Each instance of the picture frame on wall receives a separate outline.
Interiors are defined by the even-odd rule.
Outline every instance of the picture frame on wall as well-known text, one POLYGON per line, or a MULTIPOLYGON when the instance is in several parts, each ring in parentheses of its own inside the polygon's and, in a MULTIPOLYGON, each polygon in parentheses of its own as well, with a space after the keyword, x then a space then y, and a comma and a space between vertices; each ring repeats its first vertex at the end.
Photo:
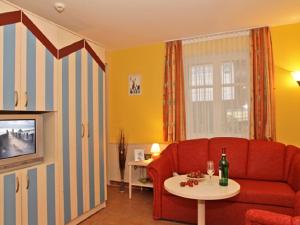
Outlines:
POLYGON ((133 75, 129 75, 128 80, 128 91, 130 96, 139 95, 141 95, 141 76, 137 74, 131 74, 133 75))
POLYGON ((144 151, 144 149, 135 149, 134 152, 134 160, 137 161, 145 160, 144 151))

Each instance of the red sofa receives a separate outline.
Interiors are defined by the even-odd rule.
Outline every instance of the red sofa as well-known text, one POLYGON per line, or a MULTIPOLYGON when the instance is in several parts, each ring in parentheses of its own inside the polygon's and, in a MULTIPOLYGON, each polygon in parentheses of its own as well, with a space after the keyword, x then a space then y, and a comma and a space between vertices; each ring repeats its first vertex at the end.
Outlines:
POLYGON ((250 140, 239 138, 213 138, 211 139, 201 139, 184 141, 177 143, 170 144, 163 152, 159 158, 155 160, 147 167, 148 175, 152 178, 154 187, 153 214, 154 219, 165 219, 192 223, 196 223, 197 219, 197 204, 196 200, 187 199, 176 196, 169 193, 165 190, 163 184, 166 179, 172 176, 173 172, 180 174, 184 174, 188 172, 197 170, 206 171, 206 161, 213 160, 217 168, 221 155, 221 149, 225 146, 229 165, 229 176, 241 185, 240 194, 230 199, 206 202, 206 223, 209 225, 240 225, 244 224, 246 211, 253 208, 266 210, 291 215, 300 215, 300 149, 294 146, 287 146, 277 142, 273 142, 250 140))
POLYGON ((293 217, 286 215, 271 212, 262 210, 251 209, 246 212, 246 221, 245 225, 300 225, 300 216, 293 217))

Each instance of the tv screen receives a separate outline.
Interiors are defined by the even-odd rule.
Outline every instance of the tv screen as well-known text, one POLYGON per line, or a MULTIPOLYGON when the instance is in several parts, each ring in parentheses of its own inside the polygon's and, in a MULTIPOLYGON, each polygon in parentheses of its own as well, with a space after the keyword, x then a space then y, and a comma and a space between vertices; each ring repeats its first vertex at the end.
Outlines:
POLYGON ((35 119, 18 119, 16 120, 0 120, 0 160, 15 157, 36 153, 36 123, 35 119))

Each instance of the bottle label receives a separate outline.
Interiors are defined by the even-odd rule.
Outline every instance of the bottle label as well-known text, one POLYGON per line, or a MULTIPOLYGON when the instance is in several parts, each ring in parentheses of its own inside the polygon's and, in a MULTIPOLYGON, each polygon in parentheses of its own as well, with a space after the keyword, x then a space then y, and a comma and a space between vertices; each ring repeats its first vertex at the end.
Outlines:
POLYGON ((219 169, 219 180, 223 179, 222 178, 222 170, 219 169))

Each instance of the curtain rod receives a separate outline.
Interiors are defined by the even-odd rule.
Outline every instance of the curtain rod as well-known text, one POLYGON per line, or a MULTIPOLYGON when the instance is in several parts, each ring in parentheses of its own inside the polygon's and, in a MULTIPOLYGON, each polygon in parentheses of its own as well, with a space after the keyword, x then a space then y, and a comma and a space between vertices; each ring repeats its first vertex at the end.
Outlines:
POLYGON ((250 31, 248 30, 255 29, 265 27, 267 26, 258 26, 256 27, 251 27, 242 29, 238 29, 229 31, 220 32, 204 34, 197 35, 186 37, 179 38, 166 40, 163 42, 168 42, 172 41, 181 40, 183 41, 188 40, 200 38, 204 38, 212 36, 227 34, 239 32, 250 31))

